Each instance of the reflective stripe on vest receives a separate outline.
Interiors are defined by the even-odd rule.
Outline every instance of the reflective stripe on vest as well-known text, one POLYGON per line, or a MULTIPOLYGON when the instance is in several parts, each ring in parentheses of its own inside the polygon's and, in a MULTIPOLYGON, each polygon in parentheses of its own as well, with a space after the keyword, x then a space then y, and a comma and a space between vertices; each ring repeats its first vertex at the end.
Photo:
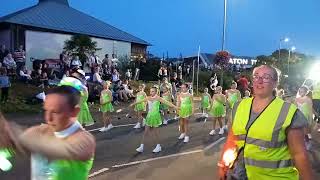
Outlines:
POLYGON ((283 168, 293 166, 293 164, 292 160, 287 160, 271 161, 266 161, 256 160, 248 158, 244 158, 245 164, 248 165, 260 167, 265 168, 275 169, 279 168, 283 168))

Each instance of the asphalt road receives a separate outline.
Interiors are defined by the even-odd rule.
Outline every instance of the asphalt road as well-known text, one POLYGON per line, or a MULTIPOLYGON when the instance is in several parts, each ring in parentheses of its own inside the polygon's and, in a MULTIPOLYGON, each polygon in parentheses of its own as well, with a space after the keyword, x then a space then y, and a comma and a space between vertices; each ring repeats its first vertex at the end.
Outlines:
MULTIPOLYGON (((150 137, 145 143, 145 152, 141 153, 136 153, 135 149, 140 145, 140 141, 143 134, 143 130, 137 130, 133 129, 133 125, 136 121, 134 116, 127 115, 128 111, 124 110, 122 113, 114 114, 113 123, 115 128, 107 132, 100 132, 96 129, 102 126, 99 121, 93 126, 86 128, 95 136, 97 143, 96 154, 93 167, 90 173, 90 179, 95 180, 133 180, 137 179, 156 180, 192 180, 197 179, 202 180, 217 179, 216 165, 220 154, 220 150, 225 138, 226 134, 222 135, 208 136, 211 129, 212 123, 208 121, 205 123, 200 119, 192 118, 190 121, 190 143, 184 143, 178 140, 178 121, 172 121, 166 126, 160 127, 160 143, 162 147, 162 151, 157 154, 151 153, 156 144, 150 137)), ((14 168, 9 172, 6 173, 0 172, 0 180, 26 180, 30 179, 30 167, 28 158, 17 157, 14 168)), ((310 154, 314 170, 320 176, 320 134, 314 131, 313 150, 310 154)), ((28 126, 41 123, 43 117, 40 115, 15 115, 7 116, 8 119, 13 120, 21 124, 28 126)), ((94 116, 97 120, 101 118, 99 113, 97 113, 97 109, 93 109, 94 116)))

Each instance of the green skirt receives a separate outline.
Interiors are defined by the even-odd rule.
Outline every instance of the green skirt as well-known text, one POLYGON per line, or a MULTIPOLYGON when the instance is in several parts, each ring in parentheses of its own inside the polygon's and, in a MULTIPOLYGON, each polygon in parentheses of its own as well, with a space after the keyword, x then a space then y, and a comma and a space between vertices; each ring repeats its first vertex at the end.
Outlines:
POLYGON ((146 111, 146 104, 144 103, 138 103, 140 104, 136 104, 135 108, 133 109, 138 112, 141 111, 146 111))
POLYGON ((80 108, 80 111, 77 118, 78 118, 79 123, 81 124, 88 125, 92 125, 94 122, 91 114, 88 107, 87 103, 85 102, 84 104, 83 102, 80 108))
POLYGON ((103 112, 113 112, 114 110, 114 109, 111 102, 103 105, 101 105, 100 111, 103 112))
POLYGON ((226 112, 226 108, 225 107, 222 103, 218 103, 217 102, 213 103, 213 104, 209 112, 208 112, 210 116, 215 117, 225 117, 226 112))
POLYGON ((204 109, 209 109, 210 107, 210 102, 206 100, 203 100, 201 104, 201 107, 204 109))
POLYGON ((162 123, 162 121, 161 116, 159 111, 153 111, 155 112, 150 111, 152 112, 148 112, 148 115, 147 113, 145 124, 150 127, 159 127, 162 123))
POLYGON ((192 105, 190 104, 186 104, 188 105, 183 105, 180 107, 179 116, 181 118, 187 118, 191 116, 192 114, 192 105))

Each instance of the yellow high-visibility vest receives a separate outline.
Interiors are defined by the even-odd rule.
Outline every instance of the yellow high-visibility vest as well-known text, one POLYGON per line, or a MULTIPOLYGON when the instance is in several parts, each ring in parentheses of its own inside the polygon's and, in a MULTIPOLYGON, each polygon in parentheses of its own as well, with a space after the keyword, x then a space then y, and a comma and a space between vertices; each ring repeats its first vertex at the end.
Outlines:
POLYGON ((314 85, 312 93, 312 98, 315 99, 320 99, 320 82, 318 82, 318 83, 314 85))
POLYGON ((275 98, 261 114, 260 114, 247 132, 246 127, 249 121, 252 102, 253 98, 248 98, 241 101, 236 111, 232 127, 233 132, 238 138, 237 145, 239 149, 244 147, 244 159, 246 171, 249 180, 290 180, 299 180, 299 174, 296 168, 294 167, 292 158, 289 151, 286 138, 286 130, 290 125, 293 117, 297 109, 295 105, 285 102, 279 98, 275 98), (244 144, 246 138, 246 144, 244 144))

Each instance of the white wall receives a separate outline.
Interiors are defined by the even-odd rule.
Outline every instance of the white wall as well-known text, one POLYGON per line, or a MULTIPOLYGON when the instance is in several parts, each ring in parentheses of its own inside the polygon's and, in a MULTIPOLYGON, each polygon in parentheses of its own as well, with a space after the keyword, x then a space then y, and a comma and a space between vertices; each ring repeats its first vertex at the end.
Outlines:
MULTIPOLYGON (((26 52, 27 64, 28 68, 32 68, 32 63, 30 62, 30 58, 43 59, 59 59, 59 56, 63 49, 64 43, 66 40, 70 39, 71 35, 44 32, 32 31, 26 31, 26 52)), ((117 41, 101 39, 97 38, 91 38, 98 43, 97 44, 98 48, 102 48, 96 53, 102 60, 105 54, 109 54, 110 59, 114 49, 118 57, 129 55, 127 56, 131 56, 131 43, 117 41)))

